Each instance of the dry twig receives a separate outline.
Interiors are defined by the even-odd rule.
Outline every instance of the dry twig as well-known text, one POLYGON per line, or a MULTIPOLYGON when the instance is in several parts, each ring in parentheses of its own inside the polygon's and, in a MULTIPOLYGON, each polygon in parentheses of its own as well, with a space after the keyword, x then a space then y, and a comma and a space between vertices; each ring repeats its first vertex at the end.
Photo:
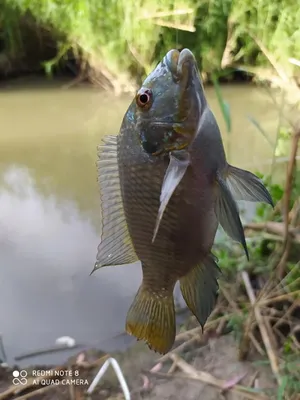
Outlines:
POLYGON ((50 385, 48 386, 42 387, 33 391, 34 392, 27 393, 18 397, 14 399, 17 400, 26 400, 31 398, 34 396, 45 393, 46 392, 52 390, 50 389, 55 389, 60 385, 50 385))
POLYGON ((298 145, 300 138, 300 123, 294 133, 292 137, 291 151, 290 158, 288 165, 287 173, 285 190, 284 199, 284 218, 283 218, 285 226, 284 235, 284 242, 282 256, 277 267, 278 275, 282 278, 284 274, 284 271, 290 249, 291 241, 289 233, 289 208, 291 196, 293 185, 294 173, 296 166, 296 158, 298 149, 298 145))
MULTIPOLYGON (((228 383, 224 380, 216 378, 209 373, 202 371, 197 371, 194 367, 190 365, 176 354, 169 354, 169 358, 176 363, 176 366, 184 372, 184 375, 180 375, 176 374, 174 377, 197 380, 202 382, 213 386, 218 388, 222 391, 226 390, 230 390, 245 396, 251 400, 270 400, 268 396, 258 393, 254 393, 246 387, 237 384, 231 387, 228 387, 228 383)), ((173 375, 169 374, 155 373, 155 375, 167 377, 171 377, 173 375)))
MULTIPOLYGON (((286 234, 286 228, 285 223, 281 222, 267 221, 269 222, 257 223, 251 223, 245 224, 244 228, 246 231, 265 231, 271 234, 272 234, 284 237, 286 234)), ((290 226, 288 225, 287 230, 288 228, 288 233, 291 237, 291 239, 295 242, 300 243, 300 234, 298 229, 290 226)))
POLYGON ((248 273, 246 271, 242 271, 242 276, 248 296, 251 303, 252 304, 255 317, 265 346, 272 370, 279 384, 281 383, 279 372, 279 368, 278 364, 277 357, 271 343, 265 323, 260 311, 259 305, 257 304, 255 295, 253 290, 251 284, 248 273))

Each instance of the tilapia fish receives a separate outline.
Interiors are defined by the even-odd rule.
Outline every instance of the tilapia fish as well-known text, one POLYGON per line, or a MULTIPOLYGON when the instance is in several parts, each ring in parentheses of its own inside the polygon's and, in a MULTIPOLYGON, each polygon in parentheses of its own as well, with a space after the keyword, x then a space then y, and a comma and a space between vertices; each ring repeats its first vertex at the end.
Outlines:
POLYGON ((216 259, 211 252, 218 224, 235 240, 242 244, 248 257, 247 248, 243 229, 235 200, 261 201, 273 205, 270 194, 259 179, 251 173, 232 166, 227 163, 219 128, 207 102, 195 59, 191 51, 185 49, 180 52, 176 50, 170 50, 151 74, 145 80, 125 114, 118 136, 107 136, 98 149, 98 169, 102 214, 102 233, 94 270, 105 266, 124 265, 140 260, 144 279, 127 314, 126 331, 140 340, 144 340, 151 349, 163 354, 169 351, 174 343, 176 330, 173 292, 175 284, 179 279, 182 294, 188 307, 203 327, 214 307, 217 298, 219 270, 216 259))

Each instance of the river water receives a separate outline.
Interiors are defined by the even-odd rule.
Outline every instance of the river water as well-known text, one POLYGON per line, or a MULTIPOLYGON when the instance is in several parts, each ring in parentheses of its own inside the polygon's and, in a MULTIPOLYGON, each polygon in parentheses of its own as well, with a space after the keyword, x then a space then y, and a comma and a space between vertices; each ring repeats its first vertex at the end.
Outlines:
MULTIPOLYGON (((1 123, 0 144, 0 327, 8 362, 12 364, 15 356, 41 348, 52 346, 59 336, 72 336, 78 343, 110 350, 121 345, 126 338, 111 339, 124 331, 126 313, 141 280, 139 265, 103 269, 89 276, 94 264, 99 238, 99 201, 96 172, 96 147, 103 135, 117 133, 124 113, 131 100, 130 96, 115 98, 94 88, 80 87, 63 90, 60 83, 34 82, 8 84, 0 90, 0 119, 1 123)), ((207 96, 222 129, 227 146, 230 140, 230 162, 240 167, 269 172, 273 149, 256 128, 248 121, 247 116, 253 116, 263 127, 271 141, 275 141, 278 118, 278 113, 266 91, 250 86, 223 86, 223 95, 230 106, 232 117, 232 132, 227 135, 213 88, 207 88, 207 96)), ((22 363, 57 362, 66 355, 54 355, 27 360, 22 363)))

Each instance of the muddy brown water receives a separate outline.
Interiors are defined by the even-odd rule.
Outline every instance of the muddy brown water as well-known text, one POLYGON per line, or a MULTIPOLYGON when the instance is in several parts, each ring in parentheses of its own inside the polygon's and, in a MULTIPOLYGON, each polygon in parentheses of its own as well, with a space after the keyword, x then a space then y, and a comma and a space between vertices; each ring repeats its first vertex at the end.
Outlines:
MULTIPOLYGON (((91 87, 79 87, 66 90, 61 88, 61 82, 50 83, 35 81, 27 82, 13 82, 0 88, 0 267, 0 330, 9 364, 14 364, 14 358, 22 353, 53 346, 58 336, 72 336, 78 344, 100 347, 108 351, 126 346, 130 341, 127 337, 113 338, 123 332, 126 313, 141 280, 139 264, 105 269, 89 276, 94 264, 99 238, 99 223, 100 219, 98 190, 96 178, 96 147, 103 135, 117 133, 124 113, 131 100, 131 96, 116 98, 91 87)), ((275 141, 278 118, 278 113, 266 91, 252 86, 227 85, 223 87, 223 95, 230 106, 232 118, 232 131, 228 136, 213 88, 207 88, 207 96, 221 126, 226 146, 230 143, 230 162, 240 167, 269 173, 273 149, 267 141, 246 118, 250 115, 262 124, 271 141, 275 141)), ((71 352, 36 357, 22 361, 21 365, 39 363, 56 363, 69 356, 71 352)))

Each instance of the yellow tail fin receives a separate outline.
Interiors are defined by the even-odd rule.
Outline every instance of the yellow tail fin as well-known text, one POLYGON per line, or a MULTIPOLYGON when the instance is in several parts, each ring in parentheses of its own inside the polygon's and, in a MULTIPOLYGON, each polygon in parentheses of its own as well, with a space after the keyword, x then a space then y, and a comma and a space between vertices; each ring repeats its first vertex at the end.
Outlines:
POLYGON ((167 353, 172 347, 174 343, 176 333, 175 312, 173 293, 168 294, 162 293, 162 295, 151 292, 142 285, 141 285, 131 306, 127 315, 126 326, 126 330, 130 335, 134 335, 138 340, 143 340, 148 344, 149 348, 162 354, 167 353))

